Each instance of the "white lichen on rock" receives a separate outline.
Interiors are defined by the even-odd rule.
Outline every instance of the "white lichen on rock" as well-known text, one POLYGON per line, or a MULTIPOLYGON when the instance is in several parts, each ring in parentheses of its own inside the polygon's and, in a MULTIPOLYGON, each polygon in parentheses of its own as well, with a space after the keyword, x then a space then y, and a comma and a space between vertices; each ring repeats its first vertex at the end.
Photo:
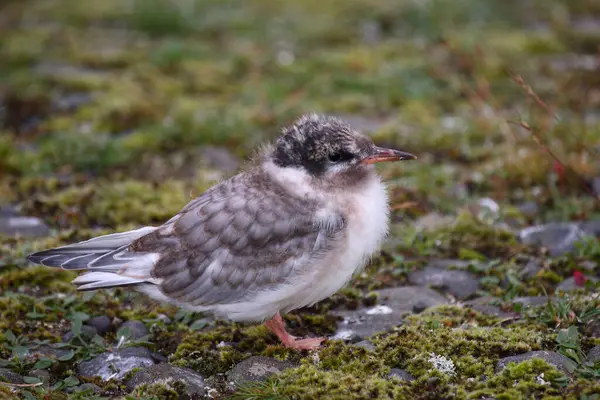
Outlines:
POLYGON ((433 366, 433 368, 442 373, 447 375, 454 376, 456 375, 455 366, 453 361, 443 356, 437 355, 432 352, 428 360, 433 366))

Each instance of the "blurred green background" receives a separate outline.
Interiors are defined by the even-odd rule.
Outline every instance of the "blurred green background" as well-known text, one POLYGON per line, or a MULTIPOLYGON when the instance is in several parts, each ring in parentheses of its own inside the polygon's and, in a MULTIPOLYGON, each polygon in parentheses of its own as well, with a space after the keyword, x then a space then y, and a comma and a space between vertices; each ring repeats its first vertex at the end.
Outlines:
MULTIPOLYGON (((56 340, 65 331, 60 322, 75 311, 90 313, 89 302, 115 318, 147 318, 159 311, 174 316, 177 310, 152 304, 145 298, 118 291, 110 298, 100 294, 84 301, 78 293, 76 305, 60 303, 57 293, 74 293, 69 281, 76 275, 39 267, 25 268, 24 254, 106 233, 162 223, 210 185, 237 172, 256 146, 277 136, 279 129, 306 111, 342 117, 383 145, 394 146, 419 155, 418 161, 380 167, 389 185, 393 212, 392 232, 385 254, 350 285, 358 299, 375 289, 405 283, 407 271, 421 268, 429 259, 450 258, 492 263, 473 271, 482 281, 482 295, 495 295, 506 301, 518 295, 553 293, 557 284, 579 269, 582 261, 595 262, 600 259, 600 244, 592 238, 576 253, 554 260, 531 248, 524 248, 514 237, 520 228, 550 222, 592 222, 600 218, 600 0, 281 0, 142 0, 87 2, 76 0, 0 0, 0 266, 0 332, 9 328, 26 340, 56 340), (540 256, 546 261, 544 273, 532 280, 517 278, 518 258, 540 256), (454 221, 458 215, 459 224, 448 229, 447 217, 454 221), (39 312, 48 319, 40 329, 39 312)), ((169 331, 171 340, 192 322, 178 314, 180 327, 169 331)), ((53 382, 69 376, 68 370, 53 371, 53 382)), ((598 384, 585 382, 575 397, 598 384)), ((422 382, 406 393, 425 393, 422 382)), ((11 352, 6 348, 0 355, 10 359, 11 352)), ((361 381, 364 371, 351 376, 361 381)), ((232 366, 225 361, 219 373, 232 366)), ((175 351, 171 342, 164 354, 175 351)), ((79 352, 73 361, 88 356, 79 352)), ((21 373, 32 367, 24 362, 21 373)))

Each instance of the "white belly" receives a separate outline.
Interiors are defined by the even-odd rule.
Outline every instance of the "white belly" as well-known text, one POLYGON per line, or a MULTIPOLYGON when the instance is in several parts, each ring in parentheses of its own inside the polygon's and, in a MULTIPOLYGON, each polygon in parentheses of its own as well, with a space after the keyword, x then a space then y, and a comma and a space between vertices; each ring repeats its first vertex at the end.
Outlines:
POLYGON ((388 231, 389 219, 388 199, 385 187, 378 177, 374 177, 360 192, 352 192, 343 197, 343 201, 331 206, 343 211, 347 218, 346 237, 339 247, 317 264, 311 266, 302 275, 298 275, 290 282, 270 291, 257 293, 255 298, 247 302, 214 307, 217 313, 235 320, 260 320, 271 317, 276 313, 289 311, 313 304, 334 294, 349 281, 354 273, 362 268, 373 254, 378 251, 388 231))

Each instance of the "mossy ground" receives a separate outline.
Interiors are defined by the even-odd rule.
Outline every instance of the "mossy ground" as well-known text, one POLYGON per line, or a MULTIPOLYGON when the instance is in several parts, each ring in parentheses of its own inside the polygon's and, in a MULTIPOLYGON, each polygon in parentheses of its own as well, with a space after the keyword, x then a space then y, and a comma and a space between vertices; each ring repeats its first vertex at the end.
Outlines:
MULTIPOLYGON (((192 197, 226 175, 218 166, 207 164, 200 150, 207 145, 222 147, 242 159, 260 142, 274 138, 280 126, 309 111, 341 115, 370 132, 378 143, 396 146, 419 155, 419 161, 382 167, 381 172, 390 186, 393 226, 387 248, 346 289, 311 309, 294 312, 286 318, 294 334, 333 334, 336 320, 326 312, 340 304, 352 308, 377 302, 371 290, 404 284, 408 273, 437 258, 459 258, 471 263, 467 269, 480 277, 482 295, 497 296, 504 311, 514 311, 513 297, 553 294, 558 283, 591 262, 600 262, 600 244, 591 239, 575 254, 551 259, 544 252, 522 246, 508 228, 544 222, 589 220, 600 217, 600 205, 584 189, 600 174, 598 159, 600 86, 596 64, 600 30, 585 28, 600 22, 600 6, 587 0, 481 1, 472 0, 394 1, 323 1, 147 0, 94 2, 29 0, 0 2, 0 196, 0 205, 18 205, 22 214, 41 218, 52 228, 49 238, 1 238, 0 243, 0 358, 10 361, 7 367, 23 375, 47 368, 51 385, 28 389, 37 398, 94 398, 92 394, 66 395, 76 362, 102 350, 106 343, 91 343, 75 350, 72 358, 47 362, 34 349, 57 341, 81 319, 99 314, 124 320, 139 319, 151 326, 151 347, 176 363, 209 375, 225 373, 236 361, 259 354, 300 362, 300 367, 233 394, 237 398, 361 399, 366 398, 554 398, 591 399, 600 387, 592 368, 567 378, 542 361, 530 361, 493 374, 497 359, 531 350, 557 350, 558 328, 580 327, 579 349, 584 352, 600 342, 589 331, 599 301, 588 295, 597 289, 589 286, 572 302, 561 300, 559 308, 545 307, 509 322, 455 306, 438 308, 409 318, 398 330, 374 339, 375 352, 332 341, 315 357, 284 350, 263 327, 234 324, 197 325, 200 316, 156 303, 125 289, 77 294, 69 283, 75 273, 27 266, 23 256, 36 250, 165 221, 192 197), (430 231, 415 230, 414 221, 432 211, 457 217, 454 224, 430 231), (453 359, 457 375, 448 376, 431 369, 430 352, 453 359), (508 121, 523 121, 571 170, 561 171, 528 130, 508 121), (408 369, 417 379, 406 384, 385 378, 390 368, 408 369), (520 75, 550 107, 547 111, 506 73, 520 75), (490 196, 500 205, 500 213, 485 213, 476 200, 490 196), (533 277, 520 274, 525 264, 536 257, 543 268, 533 277), (534 200, 539 208, 535 214, 522 213, 517 206, 534 200), (165 314, 174 322, 165 326, 158 314, 165 314), (545 385, 536 380, 543 373, 545 385)), ((178 398, 177 389, 152 385, 138 389, 130 398, 178 398)), ((126 396, 124 385, 96 381, 105 395, 126 396)), ((15 392, 0 384, 0 395, 15 392)))

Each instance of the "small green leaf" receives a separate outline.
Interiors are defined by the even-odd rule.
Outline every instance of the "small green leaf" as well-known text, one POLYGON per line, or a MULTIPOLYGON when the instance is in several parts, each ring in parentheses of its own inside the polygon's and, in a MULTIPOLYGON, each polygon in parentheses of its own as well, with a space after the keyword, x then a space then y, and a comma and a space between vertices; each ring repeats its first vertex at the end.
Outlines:
POLYGON ((37 311, 27 312, 26 316, 31 319, 43 319, 47 316, 45 315, 47 314, 39 313, 37 311))
POLYGON ((459 258, 463 260, 478 260, 482 261, 486 260, 486 257, 482 254, 472 249, 466 248, 460 248, 459 251, 459 258))
POLYGON ((74 356, 75 354, 73 350, 68 350, 66 353, 57 358, 60 361, 66 361, 71 360, 74 356))
POLYGON ((206 320, 204 319, 199 319, 195 321, 190 325, 190 329, 195 330, 200 330, 207 326, 208 324, 206 320))
POLYGON ((36 369, 44 369, 50 367, 52 364, 52 360, 51 360, 47 358, 40 358, 36 363, 33 368, 36 369))
POLYGON ((63 380, 63 382, 65 387, 71 387, 79 385, 80 382, 79 381, 75 376, 70 376, 63 380))
POLYGON ((10 330, 8 330, 4 332, 4 335, 9 342, 9 343, 14 344, 18 343, 17 342, 17 339, 13 332, 10 330))
POLYGON ((25 376, 24 378, 23 376, 23 381, 28 384, 36 384, 41 382, 41 379, 37 377, 35 377, 25 376))
POLYGON ((118 330, 116 335, 117 339, 118 342, 125 341, 129 339, 131 337, 132 333, 131 329, 130 328, 126 326, 127 327, 123 327, 118 330))
POLYGON ((24 358, 28 355, 29 351, 27 347, 21 345, 17 345, 13 347, 12 350, 14 356, 20 359, 24 358))
POLYGON ((73 312, 73 313, 70 317, 71 320, 73 321, 77 320, 84 321, 88 320, 90 318, 88 314, 81 312, 73 312))
POLYGON ((75 336, 77 336, 81 334, 82 330, 82 321, 79 319, 74 319, 76 320, 72 320, 72 325, 71 330, 75 336))
POLYGON ((25 390, 21 392, 23 396, 26 400, 37 400, 37 399, 31 392, 25 390))

